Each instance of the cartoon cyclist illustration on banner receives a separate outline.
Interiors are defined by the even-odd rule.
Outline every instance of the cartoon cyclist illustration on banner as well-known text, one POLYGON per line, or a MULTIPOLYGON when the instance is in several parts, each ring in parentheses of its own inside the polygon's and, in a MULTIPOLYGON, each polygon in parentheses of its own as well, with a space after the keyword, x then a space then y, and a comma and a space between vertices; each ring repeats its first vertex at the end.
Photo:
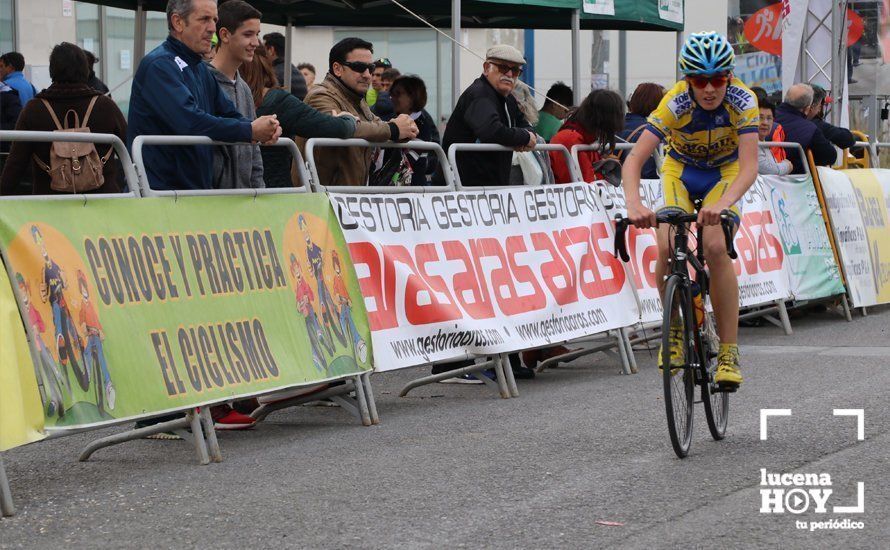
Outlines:
POLYGON ((324 341, 321 327, 312 302, 316 299, 311 288, 304 279, 302 269, 295 255, 290 254, 290 271, 295 280, 295 290, 297 306, 305 321, 312 349, 314 364, 319 371, 324 371, 327 367, 327 363, 322 352, 322 346, 332 355, 333 351, 324 341))
POLYGON ((106 409, 114 409, 115 403, 115 390, 107 366, 102 344, 104 337, 102 327, 90 298, 89 285, 83 271, 77 270, 78 287, 82 298, 79 321, 87 338, 87 343, 83 353, 84 360, 89 376, 94 382, 96 404, 100 411, 106 409), (100 372, 102 384, 100 384, 100 372))
POLYGON ((316 280, 318 299, 327 347, 333 349, 334 345, 331 333, 335 336, 341 345, 346 345, 346 339, 339 322, 335 322, 337 309, 325 282, 323 266, 324 262, 323 251, 312 239, 305 217, 301 214, 297 221, 305 239, 307 258, 313 275, 316 280))
POLYGON ((340 305, 339 316, 340 327, 345 335, 351 333, 353 342, 353 348, 356 355, 356 360, 360 363, 365 362, 367 355, 367 345, 361 337, 352 318, 352 313, 351 309, 352 303, 341 273, 341 264, 339 255, 335 249, 331 254, 332 256, 332 265, 335 273, 334 284, 334 293, 340 305))
POLYGON ((43 274, 40 286, 40 295, 43 302, 49 301, 52 312, 54 335, 58 356, 67 377, 69 375, 67 369, 70 365, 82 390, 86 391, 89 386, 89 379, 86 370, 78 359, 78 355, 82 356, 83 346, 78 332, 73 321, 65 295, 67 285, 63 270, 50 258, 41 232, 36 225, 31 225, 31 234, 34 242, 39 248, 44 261, 43 274))
POLYGON ((70 399, 71 392, 70 381, 63 377, 59 367, 45 343, 43 335, 47 330, 42 316, 32 301, 31 285, 24 278, 21 273, 15 273, 15 279, 23 301, 24 306, 27 310, 27 320, 33 330, 35 345, 39 356, 36 365, 38 386, 45 409, 46 417, 57 416, 62 419, 65 412, 63 392, 70 399))

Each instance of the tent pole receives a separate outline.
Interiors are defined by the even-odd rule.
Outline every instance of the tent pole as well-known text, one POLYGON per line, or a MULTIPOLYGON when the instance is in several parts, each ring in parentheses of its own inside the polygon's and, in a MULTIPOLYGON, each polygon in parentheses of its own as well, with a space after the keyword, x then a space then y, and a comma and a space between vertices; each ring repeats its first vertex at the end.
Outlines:
POLYGON ((452 96, 451 100, 452 110, 454 109, 461 93, 460 72, 460 58, 461 50, 459 45, 461 38, 461 0, 452 0, 452 36, 453 40, 451 44, 452 54, 452 96))
POLYGON ((292 65, 292 32, 293 26, 291 16, 288 16, 286 23, 285 41, 284 62, 284 70, 283 75, 284 79, 283 86, 285 90, 290 91, 292 84, 292 73, 291 69, 292 65))
POLYGON ((147 14, 144 8, 144 4, 143 0, 137 2, 134 25, 134 54, 131 63, 133 75, 137 68, 145 54, 147 14))
POLYGON ((618 31, 619 36, 618 45, 618 73, 619 89, 623 98, 627 98, 628 93, 627 70, 627 31, 618 31))
POLYGON ((682 80, 683 76, 680 70, 679 65, 679 56, 684 42, 683 35, 683 31, 676 31, 676 57, 677 61, 676 70, 676 81, 682 80))
POLYGON ((847 126, 842 119, 843 111, 848 108, 845 90, 849 76, 847 74, 847 60, 848 50, 846 46, 847 40, 846 15, 846 2, 835 2, 832 7, 831 20, 832 51, 830 72, 831 80, 829 87, 830 92, 834 99, 834 103, 829 114, 830 123, 837 126, 847 126))
POLYGON ((580 47, 580 9, 574 9, 572 12, 571 49, 572 53, 572 85, 574 97, 574 105, 580 104, 581 100, 580 47))

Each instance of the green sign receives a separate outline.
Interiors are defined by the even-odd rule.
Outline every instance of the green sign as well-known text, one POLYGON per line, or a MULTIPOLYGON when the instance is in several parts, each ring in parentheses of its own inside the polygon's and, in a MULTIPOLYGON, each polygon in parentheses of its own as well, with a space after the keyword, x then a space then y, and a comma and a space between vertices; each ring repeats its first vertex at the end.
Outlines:
POLYGON ((372 369, 371 341, 364 304, 345 242, 327 198, 322 195, 273 195, 256 197, 204 197, 50 201, 7 202, 0 205, 0 244, 24 303, 23 315, 35 338, 35 365, 48 428, 75 427, 149 415, 357 374, 372 369))
POLYGON ((778 227, 784 252, 787 258, 792 292, 796 300, 808 300, 838 295, 845 292, 812 179, 806 176, 766 176, 762 178, 771 189, 770 198, 778 227))

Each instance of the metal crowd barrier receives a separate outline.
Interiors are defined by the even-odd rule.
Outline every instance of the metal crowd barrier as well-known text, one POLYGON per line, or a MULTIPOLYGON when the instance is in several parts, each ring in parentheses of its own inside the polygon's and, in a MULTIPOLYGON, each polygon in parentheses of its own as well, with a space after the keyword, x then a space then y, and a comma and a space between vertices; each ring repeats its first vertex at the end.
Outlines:
MULTIPOLYGON (((144 196, 175 196, 242 195, 254 196, 261 194, 286 194, 304 192, 309 192, 306 187, 262 188, 223 189, 206 190, 202 189, 190 190, 154 190, 150 186, 145 168, 143 150, 145 146, 167 145, 184 146, 204 145, 237 146, 245 147, 257 145, 249 142, 238 142, 232 143, 215 141, 205 136, 176 136, 144 135, 135 138, 132 145, 133 158, 137 170, 138 182, 144 196)), ((279 138, 276 144, 260 145, 262 147, 282 147, 287 149, 293 157, 300 176, 304 181, 308 181, 308 175, 301 154, 295 143, 290 138, 279 138)))
MULTIPOLYGON (((463 187, 457 167, 457 152, 515 152, 514 148, 493 144, 471 143, 456 143, 449 146, 448 159, 453 169, 454 178, 457 189, 462 189, 463 187)), ((565 156, 568 167, 574 181, 581 181, 580 170, 572 156, 565 146, 558 144, 539 144, 534 147, 534 151, 559 151, 565 156)), ((498 188, 506 188, 502 186, 498 188)))
MULTIPOLYGON (((78 201, 86 203, 89 199, 102 198, 138 198, 138 187, 133 163, 122 140, 113 134, 91 134, 25 131, 0 131, 0 142, 51 142, 55 141, 84 142, 111 145, 121 162, 123 173, 129 192, 93 194, 76 193, 61 195, 25 195, 0 197, 0 201, 7 202, 33 200, 78 201)), ((15 510, 10 488, 1 457, 0 458, 0 516, 13 516, 15 510)), ((23 323, 32 361, 39 356, 36 349, 36 336, 30 323, 23 323)), ((14 298, 20 311, 25 311, 23 297, 17 285, 11 285, 14 298)), ((10 281, 15 281, 12 264, 4 253, 2 258, 10 281)), ((195 445, 200 459, 203 460, 202 450, 206 454, 206 447, 195 445)))
POLYGON ((846 164, 849 165, 851 158, 850 150, 854 147, 865 149, 868 153, 868 168, 879 168, 877 156, 877 149, 875 143, 867 141, 856 141, 853 147, 843 150, 844 159, 846 164))
MULTIPOLYGON (((615 329, 615 342, 604 342, 595 336, 571 340, 577 343, 593 343, 600 344, 591 348, 575 351, 543 361, 536 369, 539 373, 549 366, 562 361, 572 360, 582 356, 598 352, 610 353, 612 347, 618 348, 618 356, 625 374, 629 374, 637 372, 636 362, 631 349, 627 333, 622 329, 615 329)), ((490 144, 461 144, 451 144, 448 154, 453 167, 457 167, 457 153, 470 151, 481 152, 511 152, 515 150, 505 146, 490 144)), ((573 181, 583 181, 576 157, 562 144, 536 144, 535 151, 559 151, 565 156, 568 168, 573 181)), ((504 369, 509 384, 515 384, 513 374, 507 363, 504 369)), ((458 190, 463 188, 460 181, 458 170, 454 168, 454 173, 458 190)), ((486 186, 482 188, 508 189, 518 186, 486 186)), ((550 347, 555 344, 549 344, 535 348, 527 348, 527 350, 550 347)), ((501 361, 506 363, 506 354, 501 361)), ((608 339, 611 331, 606 332, 608 339)))
MULTIPOLYGON (((138 196, 137 178, 133 162, 122 140, 114 134, 59 132, 50 132, 14 130, 12 131, 0 131, 0 142, 6 141, 35 142, 52 142, 56 141, 75 142, 82 142, 111 145, 121 162, 124 177, 130 191, 129 193, 52 195, 40 196, 41 200, 87 200, 87 197, 98 198, 119 198, 123 196, 138 196)), ((3 197, 3 199, 14 198, 27 198, 22 196, 20 197, 3 197)))
MULTIPOLYGON (((305 149, 313 189, 317 192, 362 193, 420 193, 440 191, 455 191, 455 184, 452 169, 442 148, 438 143, 415 140, 402 143, 390 142, 375 143, 362 139, 312 138, 307 141, 305 149), (315 159, 315 149, 322 147, 329 147, 342 148, 350 147, 419 150, 435 152, 445 178, 446 186, 370 186, 365 182, 354 185, 340 186, 325 186, 320 180, 315 159)), ((307 178, 303 181, 311 181, 307 178)))
MULTIPOLYGON (((571 154, 580 169, 580 157, 579 153, 583 151, 600 151, 602 146, 598 143, 592 144, 574 145, 571 150, 571 154)), ((662 149, 660 143, 659 146, 652 154, 652 158, 654 159, 658 173, 660 174, 661 166, 664 160, 661 153, 662 149)), ((617 151, 631 151, 636 144, 633 142, 623 142, 621 143, 616 143, 614 150, 617 151)))
POLYGON ((875 166, 876 168, 880 168, 880 156, 879 158, 880 149, 890 149, 890 142, 872 142, 872 148, 874 152, 875 166))
MULTIPOLYGON (((256 144, 243 142, 232 143, 215 141, 205 136, 145 136, 134 138, 132 149, 142 191, 145 196, 175 196, 242 195, 253 196, 300 193, 309 193, 310 189, 304 185, 300 187, 211 190, 188 190, 176 191, 151 189, 145 168, 143 150, 145 146, 164 145, 184 146, 203 145, 223 145, 252 146, 256 144)), ((343 384, 330 393, 331 399, 340 404, 342 408, 360 420, 363 425, 379 424, 379 416, 371 385, 370 372, 355 376, 354 384, 343 384), (353 391, 356 393, 355 404, 343 397, 353 391)), ((301 154, 295 143, 290 138, 279 138, 276 144, 259 146, 286 148, 292 155, 300 177, 303 182, 309 182, 310 178, 301 154)), ((307 399, 303 395, 276 402, 275 407, 261 407, 254 412, 257 419, 263 419, 274 410, 278 410, 318 399, 307 399)), ((128 434, 123 434, 118 436, 110 436, 117 439, 112 443, 121 442, 120 438, 128 434)))
MULTIPOLYGON (((440 145, 434 142, 412 141, 401 143, 374 143, 361 139, 312 138, 307 141, 306 148, 307 164, 312 175, 312 184, 315 191, 331 193, 366 194, 394 194, 452 192, 458 189, 455 183, 455 173, 440 145), (344 186, 327 186, 322 184, 319 177, 315 160, 315 149, 321 147, 353 147, 419 150, 431 151, 435 153, 447 185, 421 186, 372 186, 366 185, 344 186)), ((518 396, 518 389, 511 369, 506 367, 506 355, 484 356, 485 360, 469 366, 438 374, 421 377, 406 384, 399 394, 403 397, 414 388, 465 374, 478 373, 490 368, 496 372, 496 382, 482 375, 478 376, 487 386, 496 390, 503 399, 518 396)), ((431 363, 427 365, 453 363, 461 359, 450 359, 431 363)))
MULTIPOLYGON (((46 142, 59 141, 111 144, 120 160, 128 191, 119 193, 84 193, 10 196, 0 197, 0 201, 81 201, 85 203, 95 199, 130 199, 149 196, 257 195, 308 192, 307 189, 293 188, 171 191, 152 190, 147 180, 142 152, 145 145, 254 145, 247 143, 221 143, 202 136, 141 136, 134 139, 132 159, 121 139, 111 134, 89 134, 23 131, 0 131, 0 141, 46 142)), ((161 432, 173 431, 193 443, 200 463, 220 462, 222 458, 210 412, 210 405, 183 411, 184 417, 112 435, 90 442, 81 453, 79 460, 85 461, 98 449, 161 432)), ((307 401, 325 398, 333 401, 368 425, 379 423, 379 419, 369 379, 371 373, 364 373, 348 379, 341 385, 316 394, 300 396, 277 402, 272 406, 258 409, 256 417, 260 420, 273 411, 307 401), (356 395, 354 403, 345 396, 354 391, 356 395)), ((2 461, 0 461, 0 514, 9 516, 14 513, 13 503, 2 461)), ((293 140, 282 138, 274 146, 285 147, 292 153, 303 181, 310 180, 300 153, 293 140)), ((35 348, 37 339, 30 323, 23 323, 32 360, 40 355, 35 348)), ((75 430, 54 431, 47 434, 46 440, 92 431, 92 427, 75 430)), ((17 286, 13 284, 12 289, 20 311, 23 311, 23 298, 17 286)), ((102 428, 131 424, 131 418, 103 425, 102 428)), ((11 263, 4 255, 3 260, 10 280, 14 280, 11 263)))

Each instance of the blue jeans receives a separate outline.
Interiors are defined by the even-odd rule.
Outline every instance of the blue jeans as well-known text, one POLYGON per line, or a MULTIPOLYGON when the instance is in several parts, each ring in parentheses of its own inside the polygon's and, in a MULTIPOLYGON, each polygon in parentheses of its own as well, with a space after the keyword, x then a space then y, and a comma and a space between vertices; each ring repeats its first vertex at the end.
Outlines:
POLYGON ((106 384, 111 382, 110 374, 107 368, 106 360, 105 360, 101 338, 97 335, 89 335, 87 341, 86 347, 84 351, 84 357, 85 361, 89 361, 89 358, 92 357, 92 352, 95 350, 97 356, 103 379, 106 384))
POLYGON ((322 368, 326 365, 319 340, 319 333, 322 331, 317 317, 314 311, 310 307, 310 313, 305 318, 307 330, 313 354, 315 357, 319 367, 322 368))
POLYGON ((339 316, 340 320, 340 324, 343 330, 346 331, 348 327, 351 331, 353 338, 353 343, 356 348, 361 339, 355 324, 351 316, 351 309, 349 305, 343 304, 341 307, 339 316))
MULTIPOLYGON (((62 307, 58 301, 51 301, 52 313, 55 331, 55 341, 57 343, 60 336, 64 336, 66 331, 70 338, 71 349, 72 353, 76 353, 79 344, 76 336, 76 332, 70 314, 66 313, 67 326, 63 326, 62 315, 62 307)), ((58 350, 61 360, 61 350, 58 350)))

